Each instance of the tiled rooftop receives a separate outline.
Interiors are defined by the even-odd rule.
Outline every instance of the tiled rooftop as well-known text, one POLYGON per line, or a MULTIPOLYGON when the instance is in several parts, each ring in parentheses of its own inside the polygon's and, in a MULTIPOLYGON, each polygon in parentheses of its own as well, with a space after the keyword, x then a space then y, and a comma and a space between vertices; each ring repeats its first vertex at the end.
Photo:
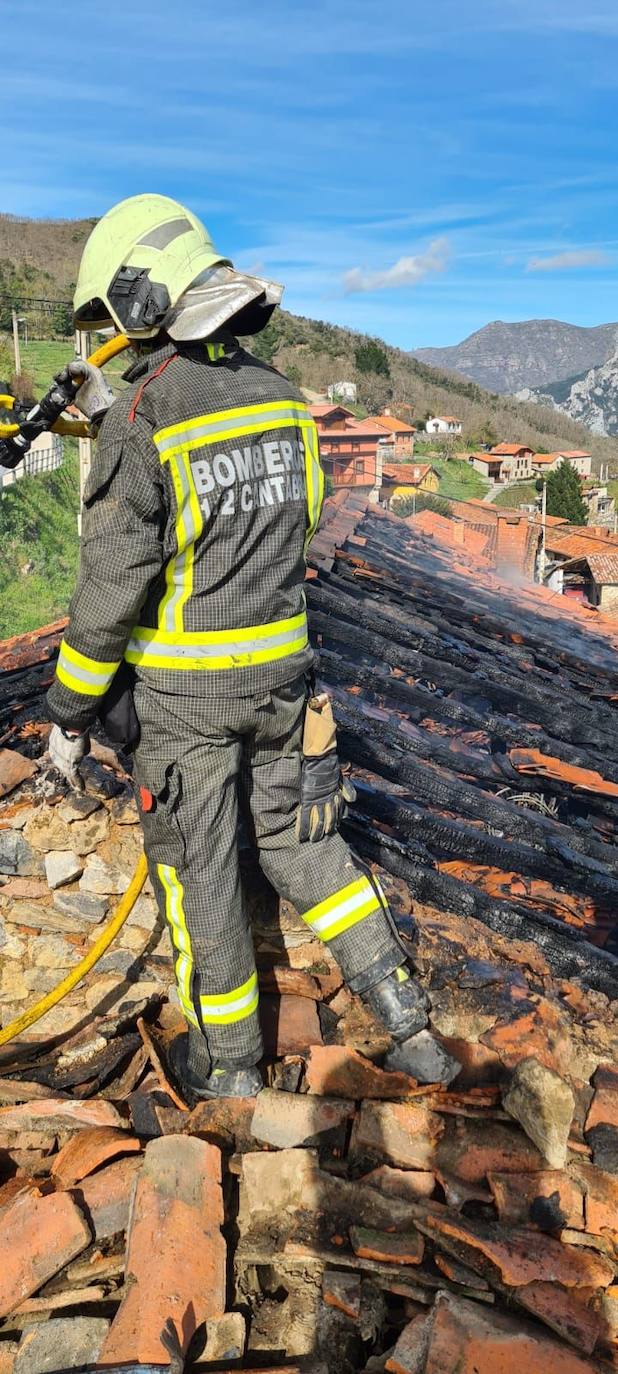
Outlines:
MULTIPOLYGON (((404 522, 347 492, 330 500, 311 548, 307 595, 320 682, 335 698, 341 756, 359 791, 345 834, 380 879, 431 1000, 431 1029, 457 1075, 449 1085, 417 1082, 402 1066, 380 1067, 388 1042, 290 907, 276 902, 247 855, 244 869, 245 894, 254 926, 268 1048, 267 1089, 256 1102, 206 1103, 188 1112, 165 1077, 165 1052, 182 1025, 170 995, 172 960, 149 893, 112 950, 113 963, 89 978, 64 1005, 66 1021, 38 1025, 40 1040, 10 1046, 0 1061, 0 1369, 42 1345, 45 1367, 64 1368, 69 1341, 90 1339, 80 1364, 166 1363, 160 1331, 172 1316, 184 1355, 194 1328, 205 1323, 213 1368, 229 1367, 233 1348, 241 1351, 239 1368, 345 1368, 444 1374, 446 1369, 507 1374, 601 1374, 618 1366, 615 1297, 618 1250, 618 1076, 616 1069, 618 851, 617 632, 612 623, 524 580, 496 576, 472 545, 457 546, 459 523, 427 512, 404 522)), ((86 798, 96 809, 86 821, 44 767, 44 696, 61 625, 0 649, 0 770, 31 758, 30 776, 12 783, 0 810, 0 936, 10 943, 0 986, 0 1011, 4 1022, 35 998, 31 974, 55 978, 58 960, 79 958, 101 927, 75 916, 89 891, 80 879, 52 894, 44 872, 49 846, 78 845, 84 871, 113 893, 139 853, 137 818, 122 763, 99 742, 86 771, 86 798)))

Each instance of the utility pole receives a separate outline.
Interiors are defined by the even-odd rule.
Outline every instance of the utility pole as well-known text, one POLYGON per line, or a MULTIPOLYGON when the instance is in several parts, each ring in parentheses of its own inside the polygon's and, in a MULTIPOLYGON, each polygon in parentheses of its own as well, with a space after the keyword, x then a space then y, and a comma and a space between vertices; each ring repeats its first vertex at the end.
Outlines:
POLYGON ((13 345, 14 351, 15 372, 17 376, 21 376, 21 361, 19 335, 19 322, 16 309, 13 307, 11 312, 12 318, 13 345))
MULTIPOLYGON (((88 438, 78 438, 79 459, 80 501, 78 516, 78 532, 81 536, 81 516, 84 491, 90 471, 92 459, 92 440, 88 438)), ((90 350, 90 334, 85 331, 77 330, 75 334, 75 347, 76 355, 84 360, 88 358, 90 350)))

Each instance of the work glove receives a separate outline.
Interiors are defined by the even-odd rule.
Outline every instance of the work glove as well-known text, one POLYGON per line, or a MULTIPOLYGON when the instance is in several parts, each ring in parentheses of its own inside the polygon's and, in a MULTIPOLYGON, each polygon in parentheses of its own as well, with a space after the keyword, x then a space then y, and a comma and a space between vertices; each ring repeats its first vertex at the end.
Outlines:
POLYGON ((350 781, 342 776, 336 745, 336 729, 330 701, 326 694, 310 698, 307 704, 304 727, 301 781, 301 798, 296 821, 296 836, 300 842, 317 842, 337 831, 342 818, 347 814, 347 804, 356 801, 356 791, 350 781))
POLYGON ((87 732, 76 735, 69 735, 59 726, 54 724, 50 733, 48 748, 51 761, 54 767, 63 775, 74 789, 79 792, 84 792, 84 783, 79 771, 79 765, 90 749, 90 738, 87 732))
POLYGON ((61 386, 71 383, 78 388, 75 398, 75 403, 86 418, 94 424, 100 423, 114 400, 113 393, 101 370, 88 362, 76 359, 69 363, 55 376, 55 380, 61 386))

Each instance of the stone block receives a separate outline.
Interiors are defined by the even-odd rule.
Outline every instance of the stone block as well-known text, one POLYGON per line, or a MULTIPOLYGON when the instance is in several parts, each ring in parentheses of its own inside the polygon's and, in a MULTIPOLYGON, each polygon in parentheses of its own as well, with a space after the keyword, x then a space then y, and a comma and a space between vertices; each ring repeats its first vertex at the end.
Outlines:
POLYGON ((503 1098, 503 1107, 522 1127, 528 1137, 536 1145, 551 1168, 562 1169, 566 1163, 569 1135, 575 1107, 575 1099, 571 1087, 557 1074, 534 1058, 522 1059, 515 1069, 511 1083, 503 1098))
POLYGON ((83 866, 77 854, 71 851, 51 850, 45 854, 45 869, 48 885, 53 890, 76 880, 82 872, 83 866))

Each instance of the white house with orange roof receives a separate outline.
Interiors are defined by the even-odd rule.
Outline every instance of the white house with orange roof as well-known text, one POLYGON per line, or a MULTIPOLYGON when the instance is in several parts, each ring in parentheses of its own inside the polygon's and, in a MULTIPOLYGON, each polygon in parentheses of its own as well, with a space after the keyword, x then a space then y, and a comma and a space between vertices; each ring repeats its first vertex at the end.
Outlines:
POLYGON ((449 416, 431 416, 426 421, 425 428, 427 433, 433 435, 446 435, 454 436, 461 435, 462 431, 462 422, 457 417, 449 416))
POLYGON ((591 463, 592 457, 591 453, 581 450, 562 450, 547 454, 534 454, 532 458, 532 466, 535 471, 544 474, 557 470, 564 461, 568 462, 575 470, 580 478, 585 479, 589 478, 591 474, 591 463))

